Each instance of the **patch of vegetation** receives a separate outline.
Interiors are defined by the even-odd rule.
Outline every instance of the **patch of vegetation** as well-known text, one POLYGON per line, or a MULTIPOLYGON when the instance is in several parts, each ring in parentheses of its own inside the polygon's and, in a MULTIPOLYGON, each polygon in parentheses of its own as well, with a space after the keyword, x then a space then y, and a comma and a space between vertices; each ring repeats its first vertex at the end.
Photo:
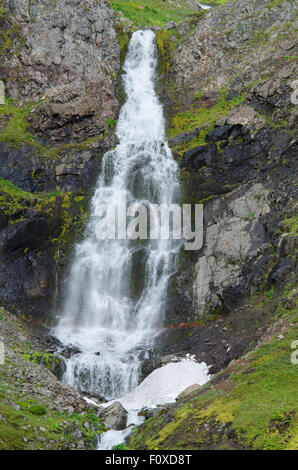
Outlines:
POLYGON ((199 2, 202 4, 214 6, 223 5, 221 4, 227 3, 228 0, 210 0, 210 2, 205 0, 199 2))
POLYGON ((19 55, 20 52, 25 43, 25 38, 22 34, 22 28, 20 24, 15 24, 13 21, 12 15, 5 4, 4 0, 0 0, 0 20, 1 24, 0 33, 0 54, 4 55, 8 58, 14 55, 19 55))
POLYGON ((41 364, 53 373, 56 377, 60 379, 65 368, 64 364, 62 359, 56 355, 52 353, 38 352, 30 353, 23 354, 24 359, 35 364, 41 364))
POLYGON ((23 217, 27 209, 32 206, 36 208, 37 210, 42 211, 44 207, 54 204, 57 196, 56 195, 41 193, 32 193, 23 191, 22 189, 12 184, 10 181, 0 178, 0 201, 2 213, 9 217, 9 223, 14 223, 18 220, 23 217))
MULTIPOLYGON (((21 144, 26 144, 35 148, 39 157, 54 159, 58 157, 63 152, 70 149, 77 150, 84 150, 94 143, 102 141, 104 137, 103 135, 88 138, 84 141, 79 143, 64 144, 53 147, 44 147, 37 142, 34 136, 29 130, 29 124, 26 118, 33 109, 37 107, 39 103, 28 103, 23 106, 18 106, 9 99, 7 104, 3 105, 0 105, 0 117, 7 117, 7 121, 0 132, 0 142, 7 142, 16 147, 17 147, 21 144)), ((110 118, 107 122, 107 129, 113 129, 115 125, 115 121, 110 118)))
POLYGON ((4 214, 8 216, 11 223, 13 223, 17 220, 19 215, 24 212, 27 208, 33 206, 36 210, 41 211, 56 203, 56 197, 62 197, 67 195, 59 191, 51 193, 32 193, 24 191, 20 188, 12 184, 10 181, 0 178, 0 198, 1 208, 4 214))
POLYGON ((245 98, 246 92, 230 100, 227 97, 227 87, 221 89, 219 93, 219 98, 216 104, 211 107, 205 106, 207 105, 198 106, 194 104, 186 111, 181 112, 177 114, 172 118, 168 132, 170 137, 174 137, 180 133, 189 132, 197 128, 202 128, 202 132, 199 139, 203 140, 205 135, 209 132, 219 118, 225 116, 228 112, 241 104, 245 98))
POLYGON ((116 25, 115 28, 120 48, 120 55, 121 63, 123 63, 126 56, 128 46, 130 39, 130 34, 124 30, 123 26, 121 25, 116 25))
POLYGON ((127 18, 132 21, 135 26, 145 27, 156 26, 162 27, 167 23, 171 21, 178 22, 184 20, 187 16, 193 12, 186 4, 177 0, 175 2, 170 2, 166 0, 140 0, 136 1, 128 0, 109 0, 116 13, 120 16, 122 11, 125 18, 127 18))
POLYGON ((297 215, 292 217, 284 219, 283 223, 284 227, 284 229, 292 235, 294 236, 298 236, 298 217, 297 215))
POLYGON ((176 29, 172 28, 170 31, 166 30, 156 31, 156 42, 157 46, 160 56, 160 60, 161 72, 166 75, 169 71, 171 66, 172 58, 177 47, 181 40, 181 38, 176 29))
POLYGON ((112 447, 112 450, 118 450, 122 451, 125 450, 129 450, 129 448, 123 443, 112 447))
POLYGON ((109 118, 108 120, 107 118, 106 124, 109 129, 114 130, 116 126, 117 122, 117 120, 109 118))
POLYGON ((0 142, 8 142, 14 145, 18 145, 21 143, 33 144, 35 141, 34 137, 28 130, 29 124, 26 120, 26 118, 32 109, 34 108, 35 104, 29 103, 22 107, 15 106, 14 104, 8 103, 10 104, 0 105, 0 116, 8 116, 9 118, 4 128, 0 133, 0 142))
MULTIPOLYGON (((80 414, 74 413, 70 416, 65 413, 59 413, 54 410, 49 411, 44 404, 40 404, 31 400, 14 400, 18 408, 2 401, 0 404, 0 412, 1 416, 0 427, 0 450, 40 450, 49 448, 49 442, 51 450, 60 450, 68 448, 77 449, 71 435, 72 429, 80 429, 84 441, 89 442, 90 449, 95 448, 97 439, 96 435, 99 435, 106 430, 99 418, 91 412, 87 412, 80 414), (89 428, 85 427, 88 422, 89 428)), ((4 390, 0 388, 0 395, 2 399, 7 397, 4 390)), ((15 393, 22 384, 16 384, 15 393)))
POLYGON ((286 0, 272 0, 270 3, 270 4, 265 5, 265 7, 270 8, 281 8, 286 0))
POLYGON ((46 415, 47 413, 47 411, 45 407, 40 405, 31 405, 28 409, 33 415, 37 415, 39 416, 46 415))

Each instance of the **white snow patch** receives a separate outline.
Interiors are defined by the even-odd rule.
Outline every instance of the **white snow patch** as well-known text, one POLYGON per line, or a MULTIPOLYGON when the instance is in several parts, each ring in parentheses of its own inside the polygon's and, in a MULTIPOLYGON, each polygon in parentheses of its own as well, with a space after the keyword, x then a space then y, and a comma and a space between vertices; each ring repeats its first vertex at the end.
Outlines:
POLYGON ((199 6, 203 9, 208 9, 212 8, 210 5, 202 4, 199 2, 198 1, 199 6))
POLYGON ((209 369, 205 362, 201 363, 195 362, 192 357, 188 357, 177 363, 172 362, 160 368, 155 370, 137 387, 132 391, 117 400, 128 410, 133 410, 145 408, 153 408, 158 405, 175 402, 176 397, 189 386, 195 384, 204 385, 210 378, 209 369))

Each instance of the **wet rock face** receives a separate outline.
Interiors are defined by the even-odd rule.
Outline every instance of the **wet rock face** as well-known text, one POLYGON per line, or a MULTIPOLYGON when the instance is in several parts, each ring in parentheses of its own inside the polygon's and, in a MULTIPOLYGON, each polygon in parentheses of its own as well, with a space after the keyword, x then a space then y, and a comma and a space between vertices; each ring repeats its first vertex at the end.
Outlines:
MULTIPOLYGON (((17 148, 5 142, 0 144, 0 177, 7 179, 24 190, 32 192, 41 191, 51 191, 57 188, 73 192, 84 191, 90 188, 99 169, 99 157, 117 143, 107 123, 109 119, 114 123, 119 109, 117 85, 117 76, 120 71, 120 50, 114 26, 115 14, 106 1, 89 0, 85 2, 78 0, 39 0, 33 3, 21 0, 4 1, 6 12, 2 27, 8 34, 12 45, 0 60, 0 74, 5 84, 6 96, 14 99, 17 107, 29 102, 34 105, 24 120, 29 124, 28 130, 34 137, 34 141, 43 147, 19 144, 17 148), (14 35, 9 31, 17 31, 14 35)), ((4 116, 0 123, 0 128, 4 127, 11 116, 4 116)))
POLYGON ((3 303, 10 305, 12 311, 20 315, 24 315, 33 322, 43 320, 50 317, 50 312, 59 291, 59 283, 63 271, 66 267, 71 243, 80 236, 83 221, 82 210, 82 199, 77 199, 68 195, 57 196, 39 195, 38 196, 15 189, 6 189, 1 185, 0 196, 1 203, 0 212, 0 261, 1 265, 0 280, 0 297, 3 303))
POLYGON ((118 109, 116 82, 112 77, 120 71, 120 51, 114 28, 114 14, 105 1, 58 0, 54 2, 50 0, 42 0, 32 3, 21 0, 13 0, 4 2, 10 13, 10 21, 21 29, 24 40, 20 53, 3 60, 1 71, 5 79, 8 94, 16 100, 36 102, 43 100, 47 103, 42 105, 31 119, 32 129, 38 131, 42 140, 44 140, 44 131, 48 132, 47 138, 56 141, 83 140, 90 136, 95 135, 104 128, 105 121, 109 117, 115 118, 118 109))

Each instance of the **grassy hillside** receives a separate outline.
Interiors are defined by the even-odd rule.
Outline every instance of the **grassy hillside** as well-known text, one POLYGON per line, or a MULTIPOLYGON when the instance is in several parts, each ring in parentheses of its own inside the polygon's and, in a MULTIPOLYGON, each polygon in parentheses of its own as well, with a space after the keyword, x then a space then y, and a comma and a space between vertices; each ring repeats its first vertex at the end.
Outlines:
POLYGON ((167 23, 171 21, 180 21, 185 19, 190 14, 195 12, 186 4, 180 0, 176 0, 176 3, 162 0, 139 0, 135 1, 129 0, 111 0, 111 4, 116 13, 122 12, 124 16, 132 21, 135 25, 142 26, 158 26, 162 27, 167 23))

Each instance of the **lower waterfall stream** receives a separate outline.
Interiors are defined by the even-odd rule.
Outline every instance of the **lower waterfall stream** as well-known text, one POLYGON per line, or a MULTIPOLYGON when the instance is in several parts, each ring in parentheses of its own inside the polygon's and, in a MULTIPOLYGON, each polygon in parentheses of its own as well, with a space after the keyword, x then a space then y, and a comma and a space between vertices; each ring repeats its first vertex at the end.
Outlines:
MULTIPOLYGON (((174 240, 129 240, 123 239, 99 240, 96 234, 96 226, 99 220, 97 208, 101 203, 116 209, 124 204, 141 203, 149 208, 152 204, 179 203, 180 195, 177 165, 166 142, 163 110, 154 89, 157 64, 157 55, 154 32, 147 30, 133 33, 129 46, 125 63, 123 81, 127 99, 120 112, 116 131, 119 141, 116 149, 105 154, 102 161, 102 168, 91 203, 91 214, 84 239, 76 247, 60 321, 54 333, 63 344, 75 346, 81 351, 67 360, 66 369, 63 381, 91 396, 100 396, 107 400, 119 400, 129 412, 128 424, 138 424, 137 411, 143 407, 173 401, 180 392, 193 383, 205 383, 209 378, 207 366, 193 361, 189 358, 182 362, 166 365, 162 376, 156 370, 139 386, 140 365, 163 323, 168 281, 175 270, 181 243, 174 240)), ((111 431, 104 434, 98 448, 105 449, 123 441, 130 428, 123 432, 111 431)))

